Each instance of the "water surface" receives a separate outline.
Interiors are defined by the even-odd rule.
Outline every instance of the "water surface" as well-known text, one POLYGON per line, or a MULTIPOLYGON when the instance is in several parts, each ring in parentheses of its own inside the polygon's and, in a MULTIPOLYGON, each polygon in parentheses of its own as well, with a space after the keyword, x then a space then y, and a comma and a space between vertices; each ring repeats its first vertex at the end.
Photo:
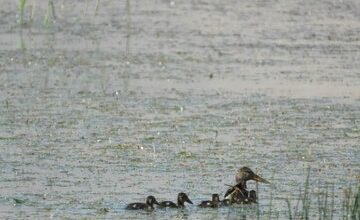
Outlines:
MULTIPOLYGON (((311 190, 314 196, 325 188, 335 186, 335 216, 340 217, 344 189, 358 186, 360 175, 359 148, 360 126, 360 4, 356 1, 320 1, 312 2, 292 1, 169 1, 161 0, 120 2, 111 0, 101 1, 95 16, 95 1, 72 1, 54 2, 55 18, 48 11, 47 1, 27 1, 24 16, 24 26, 19 25, 20 11, 16 1, 2 0, 0 14, 0 164, 2 172, 0 179, 0 218, 64 218, 179 219, 254 219, 257 214, 257 206, 203 210, 191 205, 184 210, 157 210, 151 213, 125 211, 124 207, 128 202, 142 201, 150 194, 161 200, 175 200, 178 192, 185 191, 195 204, 210 198, 212 193, 224 193, 227 188, 224 184, 233 184, 235 171, 242 166, 248 166, 270 181, 272 185, 259 185, 259 210, 262 217, 268 216, 272 190, 272 217, 289 218, 285 199, 290 199, 293 208, 305 181, 308 167, 311 171, 311 190)), ((318 211, 314 200, 313 214, 318 211)))

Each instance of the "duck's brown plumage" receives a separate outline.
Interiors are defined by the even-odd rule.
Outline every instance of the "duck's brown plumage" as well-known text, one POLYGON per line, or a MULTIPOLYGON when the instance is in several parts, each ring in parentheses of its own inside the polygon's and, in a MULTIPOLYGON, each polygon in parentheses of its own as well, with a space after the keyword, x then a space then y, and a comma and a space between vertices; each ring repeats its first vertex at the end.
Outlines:
POLYGON ((184 203, 187 202, 191 204, 193 204, 191 200, 189 198, 186 193, 181 192, 181 193, 178 194, 177 200, 177 204, 171 201, 166 201, 160 202, 159 206, 163 208, 167 207, 172 208, 181 208, 185 207, 184 203))
POLYGON ((257 199, 256 192, 253 190, 249 192, 247 189, 246 182, 250 180, 253 180, 259 182, 265 183, 269 183, 269 182, 256 174, 249 168, 247 167, 243 167, 238 170, 238 171, 235 177, 236 181, 236 185, 229 188, 225 194, 225 199, 229 199, 231 203, 244 204, 252 203, 256 203, 257 199))
POLYGON ((125 209, 130 210, 153 210, 154 208, 154 204, 160 205, 159 204, 156 200, 154 196, 148 196, 146 200, 146 203, 131 203, 127 205, 125 209))
POLYGON ((211 208, 216 208, 220 206, 221 202, 219 196, 219 194, 212 194, 212 201, 202 201, 199 205, 199 207, 206 208, 206 207, 211 208))

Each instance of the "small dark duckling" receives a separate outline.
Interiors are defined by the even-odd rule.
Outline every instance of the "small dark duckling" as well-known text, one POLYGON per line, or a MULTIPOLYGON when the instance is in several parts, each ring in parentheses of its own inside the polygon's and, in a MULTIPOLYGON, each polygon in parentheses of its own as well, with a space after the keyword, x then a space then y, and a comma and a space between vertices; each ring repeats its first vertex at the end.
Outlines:
POLYGON ((225 199, 221 201, 221 205, 223 206, 227 206, 231 205, 231 200, 229 199, 225 199))
POLYGON ((199 205, 199 207, 206 208, 217 208, 219 207, 221 202, 220 201, 219 194, 212 194, 212 201, 202 201, 199 205))
POLYGON ((246 204, 258 203, 257 202, 257 197, 256 192, 255 190, 251 190, 249 193, 249 195, 247 199, 246 204))
POLYGON ((156 200, 154 196, 148 196, 146 200, 146 203, 131 203, 127 205, 125 209, 128 210, 149 210, 149 211, 154 209, 154 204, 160 205, 159 204, 156 200))
POLYGON ((182 192, 178 194, 177 200, 177 204, 171 201, 164 201, 159 203, 159 206, 162 208, 168 207, 171 208, 183 208, 185 207, 184 203, 186 202, 190 204, 193 204, 191 200, 189 198, 186 193, 184 193, 182 192))

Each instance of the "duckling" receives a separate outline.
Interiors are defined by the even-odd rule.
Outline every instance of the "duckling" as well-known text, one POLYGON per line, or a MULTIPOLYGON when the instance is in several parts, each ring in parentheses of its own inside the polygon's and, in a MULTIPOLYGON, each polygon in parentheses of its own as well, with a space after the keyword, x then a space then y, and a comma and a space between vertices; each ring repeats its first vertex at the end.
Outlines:
POLYGON ((226 196, 224 200, 229 200, 229 203, 232 204, 244 204, 247 200, 248 196, 249 198, 249 193, 246 189, 240 188, 236 184, 235 186, 227 185, 231 187, 227 192, 227 194, 230 190, 234 190, 227 196, 226 196))
MULTIPOLYGON (((257 182, 267 183, 271 183, 256 174, 249 168, 247 167, 243 167, 238 170, 238 171, 235 178, 237 183, 235 186, 231 186, 231 188, 229 188, 225 194, 225 199, 230 199, 232 204, 233 203, 246 203, 248 202, 244 200, 249 200, 250 196, 249 192, 247 191, 246 182, 250 180, 253 180, 257 182)), ((255 190, 252 194, 251 201, 256 202, 256 193, 255 190)))
POLYGON ((257 197, 256 192, 255 190, 251 190, 249 193, 249 198, 248 196, 247 201, 248 199, 247 204, 256 203, 257 203, 257 197))
POLYGON ((128 210, 147 210, 149 211, 154 209, 154 204, 160 205, 159 204, 156 200, 154 196, 148 196, 146 200, 146 203, 131 203, 127 205, 125 209, 128 210))
POLYGON ((227 206, 231 205, 231 200, 229 199, 225 199, 221 201, 221 205, 223 206, 227 206))
POLYGON ((211 208, 217 208, 219 207, 221 202, 220 201, 219 194, 212 194, 212 201, 202 201, 199 205, 199 207, 204 208, 208 207, 211 208))
POLYGON ((181 192, 181 193, 178 194, 177 200, 177 204, 173 203, 175 202, 168 201, 164 201, 159 203, 159 206, 162 208, 168 207, 173 208, 183 208, 185 207, 184 203, 186 202, 190 204, 193 204, 191 200, 189 198, 186 193, 181 192))

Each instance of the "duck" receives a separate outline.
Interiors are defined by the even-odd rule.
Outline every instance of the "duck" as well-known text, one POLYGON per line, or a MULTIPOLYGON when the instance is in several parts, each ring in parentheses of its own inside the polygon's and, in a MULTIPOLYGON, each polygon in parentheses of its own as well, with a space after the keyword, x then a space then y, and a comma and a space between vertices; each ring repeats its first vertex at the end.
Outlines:
POLYGON ((212 201, 202 201, 199 205, 199 207, 204 208, 218 208, 220 206, 221 202, 219 196, 219 194, 212 194, 212 201))
POLYGON ((145 210, 150 211, 154 209, 154 204, 160 205, 159 204, 155 198, 155 197, 150 195, 146 198, 146 202, 144 203, 131 203, 127 205, 125 209, 128 210, 145 210))
POLYGON ((163 201, 159 203, 159 207, 163 208, 167 207, 172 208, 183 208, 185 207, 184 203, 186 202, 190 204, 194 204, 193 203, 189 198, 186 193, 182 192, 180 192, 177 197, 177 204, 171 201, 163 201))
POLYGON ((225 194, 224 198, 229 199, 231 203, 244 204, 256 203, 257 201, 256 191, 252 190, 249 192, 247 189, 246 182, 250 180, 254 180, 254 181, 263 183, 267 183, 269 184, 270 182, 254 173, 250 168, 246 167, 241 167, 238 171, 235 176, 236 184, 235 186, 230 186, 230 187, 225 194))

